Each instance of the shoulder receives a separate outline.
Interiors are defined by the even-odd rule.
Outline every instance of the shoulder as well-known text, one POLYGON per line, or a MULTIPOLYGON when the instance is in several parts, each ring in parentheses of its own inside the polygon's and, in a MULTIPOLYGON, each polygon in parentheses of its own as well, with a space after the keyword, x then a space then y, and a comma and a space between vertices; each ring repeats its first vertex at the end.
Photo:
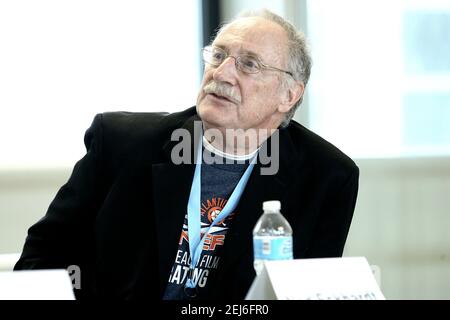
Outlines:
POLYGON ((350 176, 359 176, 359 170, 356 164, 351 158, 334 145, 297 122, 292 120, 290 124, 286 129, 293 143, 297 151, 303 158, 310 168, 314 169, 317 174, 322 175, 332 175, 342 179, 346 179, 350 176))
POLYGON ((133 138, 146 137, 153 134, 164 134, 165 131, 169 131, 183 124, 188 119, 196 113, 194 107, 175 113, 159 112, 106 112, 101 114, 102 127, 105 135, 116 138, 133 138))
POLYGON ((90 138, 95 135, 95 139, 100 140, 103 157, 113 162, 117 162, 128 161, 137 156, 146 153, 157 156, 156 151, 161 149, 160 146, 170 137, 173 130, 182 126, 189 118, 193 117, 196 113, 195 106, 183 111, 170 114, 166 112, 107 112, 96 115, 91 127, 87 132, 86 137, 90 138))

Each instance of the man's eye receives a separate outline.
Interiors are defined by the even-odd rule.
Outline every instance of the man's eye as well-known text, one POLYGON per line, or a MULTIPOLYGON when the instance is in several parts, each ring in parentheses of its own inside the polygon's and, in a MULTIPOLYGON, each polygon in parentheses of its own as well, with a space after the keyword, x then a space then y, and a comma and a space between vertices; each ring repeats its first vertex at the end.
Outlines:
POLYGON ((244 68, 248 69, 253 71, 258 70, 259 66, 258 62, 255 59, 251 58, 245 57, 241 59, 241 62, 244 68))
POLYGON ((221 52, 212 52, 212 58, 216 61, 222 61, 224 58, 224 54, 221 52))

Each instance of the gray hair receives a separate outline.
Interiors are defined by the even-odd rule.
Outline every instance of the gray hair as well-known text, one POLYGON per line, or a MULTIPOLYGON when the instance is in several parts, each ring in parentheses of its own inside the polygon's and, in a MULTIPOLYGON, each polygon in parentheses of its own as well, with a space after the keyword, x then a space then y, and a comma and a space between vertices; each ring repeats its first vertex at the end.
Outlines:
MULTIPOLYGON (((306 42, 305 36, 302 32, 297 30, 292 24, 280 16, 266 9, 254 11, 246 11, 238 15, 236 19, 220 27, 218 34, 226 27, 234 21, 240 18, 260 17, 280 25, 285 30, 288 40, 288 62, 287 69, 292 73, 295 80, 303 82, 303 83, 306 88, 310 75, 312 62, 308 46, 306 42)), ((303 95, 287 113, 285 119, 281 122, 281 127, 285 127, 288 126, 290 121, 303 100, 303 95)), ((285 81, 283 86, 289 87, 291 82, 285 81)))

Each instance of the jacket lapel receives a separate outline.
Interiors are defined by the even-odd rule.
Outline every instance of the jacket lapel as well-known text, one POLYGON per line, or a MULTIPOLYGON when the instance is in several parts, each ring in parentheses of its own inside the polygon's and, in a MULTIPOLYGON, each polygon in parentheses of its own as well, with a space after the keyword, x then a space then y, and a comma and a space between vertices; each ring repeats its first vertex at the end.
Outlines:
POLYGON ((161 294, 166 287, 171 268, 174 263, 187 206, 194 169, 194 165, 177 165, 167 163, 153 165, 153 172, 152 176, 153 184, 153 201, 155 217, 160 277, 159 275, 161 294))
POLYGON ((160 294, 162 295, 166 287, 169 275, 174 262, 183 225, 187 207, 195 166, 193 163, 194 149, 194 141, 197 137, 194 131, 194 121, 199 120, 198 116, 193 116, 187 120, 181 128, 185 130, 189 133, 189 137, 195 137, 189 142, 191 149, 190 164, 183 164, 175 165, 171 159, 171 154, 173 147, 179 143, 168 138, 163 145, 164 157, 163 161, 152 165, 153 208, 155 216, 157 244, 158 251, 159 265, 160 294))
MULTIPOLYGON (((243 194, 235 211, 237 214, 229 231, 226 237, 223 254, 222 265, 219 267, 225 269, 232 263, 246 254, 253 252, 252 241, 252 232, 254 227, 262 213, 262 202, 270 200, 280 200, 282 204, 285 200, 285 196, 292 181, 292 177, 293 169, 298 167, 302 163, 302 158, 295 148, 287 130, 281 128, 279 139, 279 169, 277 173, 273 175, 263 175, 261 161, 256 164, 243 194)), ((271 147, 276 142, 269 138, 266 142, 264 147, 268 148, 269 154, 273 151, 271 147)))

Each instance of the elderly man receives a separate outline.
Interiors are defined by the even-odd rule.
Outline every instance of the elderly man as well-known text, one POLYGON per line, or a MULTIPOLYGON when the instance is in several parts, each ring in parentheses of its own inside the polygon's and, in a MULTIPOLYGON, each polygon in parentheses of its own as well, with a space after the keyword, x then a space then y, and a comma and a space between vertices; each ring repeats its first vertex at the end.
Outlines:
POLYGON ((353 214, 357 193, 359 172, 354 162, 332 145, 291 119, 303 96, 310 72, 311 64, 303 36, 280 17, 267 10, 241 16, 221 29, 211 45, 203 49, 205 71, 196 107, 174 114, 160 114, 108 113, 97 115, 85 138, 87 153, 76 165, 70 179, 59 191, 44 218, 30 228, 22 256, 15 269, 80 267, 81 284, 76 291, 77 298, 154 298, 163 299, 244 298, 255 276, 253 264, 252 230, 262 211, 262 202, 276 199, 281 201, 283 213, 292 226, 294 258, 330 257, 341 256, 353 214), (271 172, 264 174, 263 149, 270 150, 270 160, 277 163, 271 172), (188 142, 179 142, 183 132, 188 133, 188 142))

